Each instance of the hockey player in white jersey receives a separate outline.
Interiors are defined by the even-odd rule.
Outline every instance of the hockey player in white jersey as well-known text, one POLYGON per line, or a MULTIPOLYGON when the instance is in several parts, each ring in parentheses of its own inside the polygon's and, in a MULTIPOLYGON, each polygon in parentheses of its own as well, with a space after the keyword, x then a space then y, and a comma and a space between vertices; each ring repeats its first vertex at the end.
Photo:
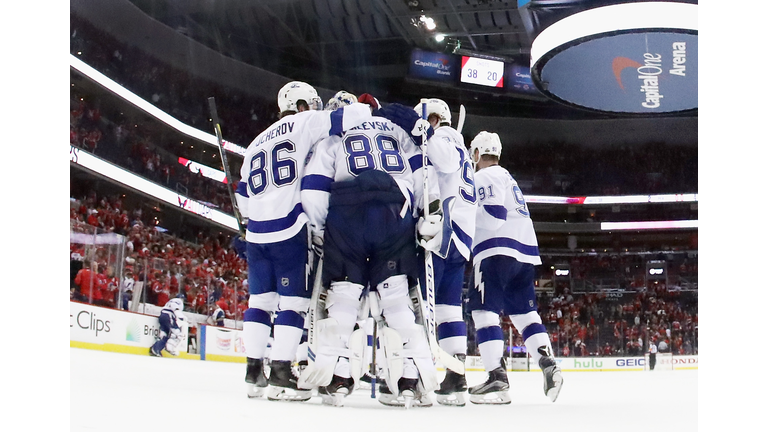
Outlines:
POLYGON ((487 381, 469 389, 470 401, 479 404, 510 404, 506 366, 503 357, 503 334, 500 324, 500 313, 509 315, 514 326, 522 335, 527 351, 544 372, 544 392, 553 403, 558 397, 563 381, 560 370, 553 356, 550 339, 538 313, 534 287, 535 266, 541 264, 535 232, 525 199, 517 183, 508 171, 498 164, 502 145, 497 134, 482 131, 471 142, 470 153, 476 165, 475 181, 478 203, 473 252, 474 287, 470 290, 469 305, 477 333, 477 342, 488 377, 487 381))
POLYGON ((162 309, 158 318, 160 328, 157 341, 150 348, 149 352, 151 356, 161 357, 163 349, 173 356, 178 356, 178 346, 181 341, 182 334, 181 327, 181 321, 184 319, 183 314, 183 303, 181 299, 177 298, 173 298, 166 303, 162 309))
MULTIPOLYGON (((426 108, 427 119, 436 132, 427 143, 427 156, 431 167, 428 178, 431 190, 434 183, 438 186, 442 212, 422 217, 418 223, 422 246, 433 252, 433 261, 435 292, 435 323, 437 327, 437 339, 442 349, 464 362, 467 348, 467 330, 463 315, 462 291, 466 266, 470 259, 473 238, 475 230, 476 198, 474 179, 474 169, 461 134, 451 127, 451 115, 448 105, 442 99, 427 99, 426 108)), ((444 380, 435 392, 438 403, 455 406, 464 406, 466 402, 464 397, 467 387, 464 372, 447 369, 444 380)), ((421 287, 425 287, 425 271, 422 264, 421 277, 421 287)), ((415 106, 417 114, 422 115, 422 104, 415 106)))
MULTIPOLYGON (((428 133, 423 129, 408 133, 386 118, 375 115, 372 119, 346 132, 343 136, 320 142, 309 163, 302 184, 302 199, 317 243, 323 244, 323 265, 321 283, 327 290, 324 305, 327 317, 317 322, 319 338, 313 361, 302 376, 302 381, 319 386, 318 392, 326 403, 341 405, 363 372, 362 356, 351 352, 351 336, 359 316, 362 298, 367 295, 367 287, 374 291, 373 298, 386 325, 380 328, 379 338, 385 353, 385 378, 392 391, 379 399, 382 403, 398 405, 398 396, 406 406, 437 386, 436 373, 423 326, 417 324, 409 291, 418 277, 415 236, 415 220, 413 216, 414 182, 408 159, 418 151, 412 133, 428 133)), ((360 352, 365 345, 365 330, 360 330, 360 352)), ((392 110, 383 109, 377 112, 392 118, 392 110)), ((411 110, 402 106, 394 106, 403 110, 411 110)))
POLYGON ((339 134, 371 117, 369 106, 357 103, 332 111, 322 111, 322 103, 315 89, 306 83, 294 81, 287 84, 279 91, 277 102, 281 112, 281 118, 256 137, 250 144, 245 153, 236 195, 238 207, 243 218, 247 218, 246 255, 248 266, 249 306, 244 315, 244 341, 247 357, 246 381, 249 397, 261 396, 269 384, 270 390, 267 396, 270 400, 306 401, 311 397, 311 391, 297 388, 297 377, 293 375, 292 367, 302 335, 311 293, 307 280, 309 240, 308 221, 300 200, 300 186, 308 154, 316 143, 329 136, 339 134), (267 343, 273 325, 274 340, 270 354, 270 375, 267 381, 264 370, 264 360, 267 343))

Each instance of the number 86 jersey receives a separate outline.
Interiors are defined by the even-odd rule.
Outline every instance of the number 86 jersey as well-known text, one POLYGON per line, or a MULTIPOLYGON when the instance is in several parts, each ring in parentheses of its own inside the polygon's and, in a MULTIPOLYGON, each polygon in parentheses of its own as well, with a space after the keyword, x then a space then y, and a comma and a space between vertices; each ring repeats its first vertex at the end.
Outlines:
POLYGON ((278 242, 296 236, 308 220, 301 202, 300 185, 308 156, 317 143, 327 137, 338 134, 372 117, 368 105, 355 103, 333 111, 305 111, 283 117, 257 136, 247 148, 241 170, 241 180, 238 184, 236 196, 239 209, 243 217, 248 219, 246 237, 247 242, 262 244, 278 242))

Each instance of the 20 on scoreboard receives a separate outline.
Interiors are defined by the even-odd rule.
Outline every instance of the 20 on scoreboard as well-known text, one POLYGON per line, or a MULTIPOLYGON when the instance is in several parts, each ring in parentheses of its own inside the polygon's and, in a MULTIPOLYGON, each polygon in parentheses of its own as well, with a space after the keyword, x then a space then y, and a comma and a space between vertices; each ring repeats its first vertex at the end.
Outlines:
POLYGON ((476 57, 462 56, 462 63, 460 81, 463 83, 467 83, 491 87, 503 88, 504 76, 504 63, 501 61, 478 58, 476 57))

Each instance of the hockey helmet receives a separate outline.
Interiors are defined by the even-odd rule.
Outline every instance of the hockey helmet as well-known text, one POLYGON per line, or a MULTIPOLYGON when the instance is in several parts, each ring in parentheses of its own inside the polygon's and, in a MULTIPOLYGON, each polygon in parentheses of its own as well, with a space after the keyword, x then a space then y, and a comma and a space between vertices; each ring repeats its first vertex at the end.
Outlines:
MULTIPOLYGON (((448 106, 442 99, 431 98, 427 100, 427 105, 426 109, 427 117, 432 114, 437 114, 440 118, 440 123, 451 123, 451 114, 448 106)), ((422 104, 420 103, 414 107, 414 109, 418 115, 422 117, 422 104)))
POLYGON ((173 298, 167 302, 164 308, 166 309, 170 309, 174 311, 178 311, 183 309, 183 303, 181 299, 179 298, 173 298))
POLYGON ((353 103, 357 102, 357 96, 348 92, 342 90, 336 93, 328 102, 325 108, 327 110, 333 111, 341 107, 347 106, 353 103))
POLYGON ((294 111, 298 112, 298 102, 304 100, 311 110, 321 110, 323 105, 322 101, 317 92, 312 86, 306 83, 298 81, 292 81, 283 86, 279 91, 277 100, 279 108, 281 112, 290 111, 294 111))
POLYGON ((470 155, 473 161, 476 163, 475 156, 475 150, 478 150, 478 159, 483 155, 490 155, 500 157, 501 151, 501 143, 498 134, 485 131, 480 131, 472 141, 470 147, 470 155))

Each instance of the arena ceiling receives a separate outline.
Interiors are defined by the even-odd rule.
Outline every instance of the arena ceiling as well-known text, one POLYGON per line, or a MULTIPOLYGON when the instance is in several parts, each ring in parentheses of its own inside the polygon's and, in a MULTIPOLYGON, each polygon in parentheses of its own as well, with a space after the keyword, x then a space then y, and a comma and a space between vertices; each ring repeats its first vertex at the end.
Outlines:
POLYGON ((430 84, 407 78, 411 49, 418 48, 429 51, 466 55, 487 56, 528 67, 532 40, 539 31, 562 17, 585 9, 629 0, 531 0, 518 10, 518 1, 490 0, 161 0, 129 0, 150 16, 181 33, 232 58, 296 79, 305 80, 326 88, 347 89, 359 93, 363 91, 385 96, 390 101, 423 97, 427 85, 431 96, 473 107, 471 112, 551 118, 606 118, 606 115, 584 112, 562 106, 539 95, 502 94, 491 90, 430 84), (436 39, 438 33, 444 37, 441 42, 436 39))

